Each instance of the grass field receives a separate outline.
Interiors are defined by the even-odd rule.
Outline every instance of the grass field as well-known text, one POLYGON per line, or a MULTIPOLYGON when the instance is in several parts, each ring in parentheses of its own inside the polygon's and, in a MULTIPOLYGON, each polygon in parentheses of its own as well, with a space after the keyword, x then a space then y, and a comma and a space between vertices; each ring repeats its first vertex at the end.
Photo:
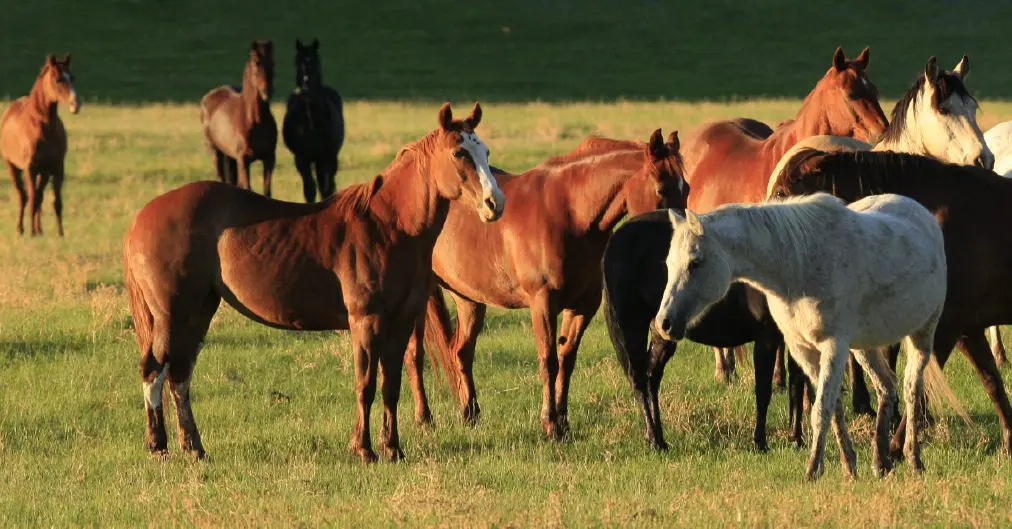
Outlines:
MULTIPOLYGON (((438 102, 481 100, 486 111, 479 132, 493 152, 492 164, 517 172, 572 147, 588 134, 645 140, 657 126, 680 129, 683 141, 704 121, 744 115, 772 123, 791 117, 840 44, 852 55, 871 44, 871 76, 886 98, 896 98, 933 53, 949 68, 968 52, 974 64, 969 89, 984 100, 983 129, 1012 116, 1012 49, 1006 43, 1010 2, 933 0, 914 3, 762 0, 669 3, 655 0, 569 2, 349 1, 39 0, 5 2, 0 20, 0 98, 27 92, 46 52, 73 51, 77 88, 85 103, 81 115, 64 117, 71 138, 65 195, 66 239, 57 240, 47 194, 43 239, 16 238, 10 185, 0 180, 0 527, 185 525, 484 526, 1009 526, 1012 522, 1010 462, 996 456, 998 421, 971 367, 958 354, 947 366, 949 380, 975 420, 970 427, 945 415, 927 435, 924 476, 913 476, 904 465, 884 481, 870 477, 870 421, 850 422, 859 451, 860 480, 844 478, 831 440, 826 475, 815 484, 802 481, 807 455, 787 446, 786 395, 775 395, 770 418, 771 452, 757 455, 750 446, 754 404, 750 361, 730 387, 714 382, 712 354, 705 347, 685 343, 669 366, 660 399, 671 452, 651 454, 642 438, 642 422, 601 321, 596 318, 581 348, 569 406, 573 435, 561 445, 543 440, 538 425, 540 387, 528 311, 491 310, 479 347, 476 374, 484 417, 476 429, 463 426, 439 379, 427 374, 437 426, 416 428, 407 386, 400 407, 405 464, 363 466, 346 449, 355 414, 347 333, 295 333, 266 329, 223 307, 217 315, 194 375, 194 410, 211 459, 195 463, 177 453, 170 412, 170 458, 154 460, 142 448, 143 414, 135 346, 122 285, 121 239, 134 212, 159 193, 212 174, 202 146, 195 103, 210 86, 238 81, 249 40, 273 37, 277 51, 276 94, 292 86, 291 39, 321 37, 326 79, 347 97, 348 138, 342 156, 341 184, 363 181, 381 170, 401 146, 435 127, 438 102)), ((278 199, 302 200, 291 158, 282 146, 274 187, 278 199)))
MULTIPOLYGON (((227 308, 219 312, 195 373, 194 406, 211 459, 197 464, 174 452, 167 460, 152 459, 142 448, 143 415, 134 344, 122 288, 119 242, 132 214, 155 194, 210 174, 193 105, 150 105, 138 108, 91 106, 66 120, 73 142, 65 191, 67 239, 52 237, 53 220, 47 203, 44 239, 15 238, 12 201, 0 211, 0 331, 0 525, 299 525, 596 525, 857 525, 912 524, 993 526, 1011 523, 1009 463, 996 457, 997 419, 966 360, 956 357, 947 374, 976 421, 971 428, 947 418, 929 433, 924 477, 911 476, 905 467, 883 482, 870 477, 870 422, 859 418, 852 426, 859 448, 861 478, 854 483, 843 477, 831 448, 827 475, 815 485, 801 480, 807 454, 787 447, 785 395, 776 395, 771 414, 772 451, 764 455, 751 451, 752 373, 748 362, 730 388, 714 382, 712 356, 706 348, 686 344, 669 366, 661 400, 671 452, 650 454, 642 438, 642 422, 598 317, 581 350, 573 387, 573 437, 561 445, 541 440, 538 425, 539 385, 527 311, 492 311, 482 338, 476 370, 484 415, 478 428, 463 427, 439 380, 429 376, 437 427, 415 428, 407 387, 401 405, 405 464, 363 466, 346 449, 355 412, 347 334, 277 332, 249 322, 227 308)), ((704 119, 750 114, 773 123, 793 113, 797 100, 738 104, 488 104, 480 130, 498 165, 515 172, 571 147, 588 133, 644 139, 656 125, 676 124, 688 134, 704 119)), ((343 158, 343 182, 362 181, 379 170, 401 145, 435 126, 435 104, 353 103, 346 109, 351 132, 343 158)), ((276 182, 278 197, 295 201, 301 196, 289 155, 283 153, 276 182)), ((1012 105, 987 102, 987 120, 1012 117, 1012 105)))

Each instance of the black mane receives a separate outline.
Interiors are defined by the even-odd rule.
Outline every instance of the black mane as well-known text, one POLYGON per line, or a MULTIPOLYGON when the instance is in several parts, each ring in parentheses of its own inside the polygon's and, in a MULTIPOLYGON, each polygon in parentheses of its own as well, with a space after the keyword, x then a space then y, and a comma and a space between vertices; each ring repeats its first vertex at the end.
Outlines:
MULTIPOLYGON (((926 79, 922 73, 907 91, 897 102, 892 111, 889 124, 882 137, 882 141, 899 139, 901 133, 906 127, 905 120, 909 109, 924 86, 926 79)), ((968 98, 975 101, 958 75, 948 72, 941 72, 935 83, 935 96, 932 102, 933 107, 940 112, 943 112, 939 104, 949 98, 952 94, 956 94, 963 98, 968 98)))

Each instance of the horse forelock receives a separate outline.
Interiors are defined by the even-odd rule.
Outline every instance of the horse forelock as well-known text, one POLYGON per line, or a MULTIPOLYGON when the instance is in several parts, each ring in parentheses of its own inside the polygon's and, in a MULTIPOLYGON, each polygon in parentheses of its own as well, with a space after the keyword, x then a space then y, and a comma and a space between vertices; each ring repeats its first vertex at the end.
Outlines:
MULTIPOLYGON (((927 82, 925 75, 920 74, 894 106, 890 118, 890 122, 882 137, 882 141, 900 141, 908 125, 907 120, 909 112, 914 106, 919 96, 926 86, 927 82)), ((948 72, 940 72, 938 79, 934 84, 934 96, 932 100, 932 107, 937 113, 942 111, 940 105, 947 99, 954 94, 965 100, 969 100, 976 103, 976 99, 971 95, 962 81, 956 74, 948 72)))

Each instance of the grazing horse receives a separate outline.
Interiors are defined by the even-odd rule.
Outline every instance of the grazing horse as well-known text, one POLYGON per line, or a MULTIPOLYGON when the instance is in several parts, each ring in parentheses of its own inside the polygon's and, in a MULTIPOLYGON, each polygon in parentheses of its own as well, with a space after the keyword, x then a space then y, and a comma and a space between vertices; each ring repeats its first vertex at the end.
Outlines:
MULTIPOLYGON (((508 200, 502 220, 495 224, 474 223, 462 208, 453 206, 433 253, 433 272, 457 305, 457 328, 452 336, 445 301, 437 289, 430 298, 424 331, 468 423, 475 423, 480 413, 472 371, 477 338, 482 328, 487 304, 512 309, 530 307, 543 389, 541 425, 548 438, 560 439, 568 429, 568 390, 582 336, 600 305, 601 289, 600 259, 611 232, 624 216, 668 206, 683 205, 688 189, 683 179, 677 134, 672 132, 666 144, 658 128, 646 144, 591 138, 575 150, 580 154, 555 158, 522 174, 498 176, 508 200)), ((415 394, 417 419, 428 419, 428 406, 421 383, 422 361, 418 352, 423 335, 420 328, 407 354, 409 375, 415 394)))
MULTIPOLYGON (((735 281, 745 282, 765 295, 772 317, 782 331, 791 354, 818 386, 812 414, 813 442, 806 476, 811 480, 821 476, 828 423, 831 417, 845 471, 856 477, 856 455, 850 441, 839 396, 849 349, 869 372, 881 397, 874 445, 873 468, 880 477, 892 468, 888 455, 889 420, 896 382, 879 348, 905 337, 909 351, 904 388, 907 414, 913 416, 924 390, 924 371, 930 362, 931 346, 946 294, 946 258, 942 232, 931 213, 912 199, 896 195, 873 196, 845 206, 841 200, 825 193, 761 205, 726 205, 699 217, 686 210, 686 217, 670 212, 673 233, 666 261, 668 280, 654 324, 664 339, 682 340, 689 324, 713 304, 724 298, 735 281)), ((922 471, 916 419, 908 422, 904 455, 915 470, 922 471)))
MULTIPOLYGON (((933 349, 940 365, 944 367, 955 345, 966 355, 975 368, 1001 420, 1002 434, 1000 453, 1012 456, 1012 410, 999 372, 985 339, 985 329, 991 325, 1012 323, 1012 286, 1006 271, 1012 268, 1012 242, 1002 229, 1012 197, 1012 182, 984 168, 943 163, 927 157, 885 152, 822 153, 818 151, 801 151, 790 161, 774 186, 773 196, 786 196, 826 191, 848 201, 879 193, 895 193, 913 198, 934 214, 944 234, 948 268, 948 285, 944 311, 939 322, 933 349)), ((901 426, 894 438, 892 448, 897 451, 904 433, 901 426)))
POLYGON ((836 48, 830 67, 803 102, 795 118, 779 125, 771 135, 761 140, 739 122, 724 121, 707 125, 684 149, 686 164, 686 179, 692 189, 688 205, 694 211, 705 212, 726 203, 756 203, 764 200, 770 173, 783 154, 802 138, 818 135, 852 136, 865 141, 875 141, 887 127, 887 120, 877 100, 877 90, 866 74, 870 50, 864 49, 855 60, 847 60, 842 49, 836 48))
POLYGON ((482 116, 478 104, 465 120, 454 120, 448 102, 439 110, 439 128, 403 148, 392 163, 371 182, 350 187, 323 203, 309 205, 280 202, 216 182, 194 182, 153 199, 137 214, 124 240, 124 269, 134 326, 141 352, 140 368, 146 412, 146 447, 154 453, 167 449, 162 404, 162 385, 167 376, 177 415, 181 448, 199 458, 205 454, 190 405, 189 385, 200 346, 222 298, 246 317, 271 327, 298 330, 350 329, 358 400, 357 420, 350 447, 364 462, 376 461, 369 434, 370 409, 376 390, 377 366, 383 370, 381 445, 389 460, 403 459, 398 437, 397 408, 404 351, 416 321, 423 316, 431 267, 432 248, 446 220, 450 202, 466 203, 470 213, 489 223, 501 216, 504 200, 487 163, 488 149, 474 132, 482 116))
POLYGON ((201 118, 206 146, 210 152, 219 180, 246 189, 250 189, 249 168, 254 161, 261 161, 263 165, 263 195, 271 197, 271 179, 275 164, 275 153, 277 141, 277 126, 270 109, 270 101, 273 90, 273 49, 271 41, 253 41, 244 69, 241 89, 237 91, 234 87, 225 85, 212 89, 201 99, 201 118))
POLYGON ((308 45, 303 45, 300 40, 296 40, 296 89, 289 95, 282 131, 284 143, 294 156, 296 168, 302 177, 304 197, 307 203, 314 202, 318 186, 321 200, 331 196, 336 190, 335 176, 338 170, 338 154, 343 144, 345 132, 342 98, 336 90, 323 84, 320 60, 318 52, 319 42, 315 39, 308 45), (315 168, 316 182, 312 179, 315 168))
MULTIPOLYGON (((805 149, 833 152, 867 150, 900 152, 928 156, 942 161, 991 168, 995 159, 976 121, 977 102, 963 84, 970 71, 969 58, 964 55, 951 73, 939 69, 935 57, 929 58, 923 71, 896 104, 892 112, 889 126, 878 144, 873 146, 850 138, 830 136, 816 136, 801 141, 784 155, 771 175, 767 196, 787 163, 798 152, 805 149)), ((851 360, 851 377, 854 389, 852 395, 854 411, 874 415, 860 365, 851 360)), ((800 439, 801 405, 792 401, 792 437, 800 439)), ((805 388, 795 385, 790 392, 792 399, 799 399, 805 388)), ((803 377, 792 377, 797 383, 804 384, 803 377)), ((893 350, 893 360, 898 350, 898 343, 893 350)))
POLYGON ((23 219, 26 203, 30 204, 31 235, 42 235, 41 210, 44 190, 50 178, 53 182, 53 206, 56 217, 58 234, 62 237, 64 233, 62 218, 62 189, 67 141, 66 131, 57 111, 58 104, 66 104, 72 114, 79 113, 80 102, 73 86, 74 77, 70 69, 70 53, 58 60, 53 54, 49 54, 28 95, 17 99, 6 109, 0 118, 0 154, 5 162, 18 198, 18 212, 17 231, 19 235, 24 233, 23 219))

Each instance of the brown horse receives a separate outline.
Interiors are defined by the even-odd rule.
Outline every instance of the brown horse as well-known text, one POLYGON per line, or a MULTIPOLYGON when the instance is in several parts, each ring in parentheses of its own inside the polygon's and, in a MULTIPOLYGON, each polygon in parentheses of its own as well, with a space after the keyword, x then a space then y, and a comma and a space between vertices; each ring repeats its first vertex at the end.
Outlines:
POLYGON ((350 329, 351 333, 359 411, 350 448, 366 463, 377 459, 370 442, 369 415, 376 388, 377 366, 383 371, 381 445, 390 460, 401 459, 396 415, 404 351, 416 322, 423 316, 431 273, 431 251, 446 219, 452 201, 463 203, 471 216, 476 208, 483 222, 495 221, 502 213, 504 201, 487 164, 488 150, 474 132, 482 116, 478 104, 465 120, 453 120, 448 102, 439 111, 439 128, 404 148, 386 170, 369 183, 353 186, 318 204, 299 204, 276 201, 217 182, 195 182, 155 198, 138 213, 124 240, 124 270, 135 330, 142 355, 140 365, 145 400, 147 448, 155 453, 167 450, 161 399, 162 385, 167 376, 177 415, 181 448, 199 458, 205 454, 189 402, 189 386, 198 351, 221 299, 249 318, 271 327, 300 330, 350 329))
POLYGON ((872 143, 886 130, 887 120, 877 100, 877 90, 866 74, 870 50, 864 49, 855 60, 847 60, 842 49, 836 48, 830 68, 803 102, 795 118, 780 124, 772 134, 762 139, 739 122, 731 121, 716 122, 705 127, 685 149, 686 178, 693 190, 688 202, 688 207, 697 213, 707 212, 723 204, 739 202, 755 203, 764 201, 771 172, 784 153, 800 140, 814 135, 829 135, 853 137, 872 143))
POLYGON ((468 422, 476 422, 479 412, 472 370, 477 337, 482 328, 487 304, 508 308, 530 307, 544 393, 540 420, 547 436, 559 439, 567 428, 568 390, 581 338, 600 304, 602 289, 600 260, 611 231, 624 216, 684 203, 688 190, 682 176, 683 169, 676 132, 665 143, 658 129, 647 144, 591 138, 569 155, 550 160, 523 174, 498 176, 508 201, 502 220, 494 225, 475 222, 462 207, 451 206, 447 222, 433 252, 433 272, 456 303, 458 324, 452 340, 446 303, 437 288, 429 298, 427 323, 420 326, 407 353, 409 375, 416 398, 416 419, 425 422, 430 416, 421 381, 422 363, 419 344, 422 326, 431 332, 429 341, 468 422))
POLYGON ((17 228, 18 234, 24 234, 23 219, 26 202, 31 204, 31 235, 42 235, 41 208, 44 190, 50 178, 53 182, 54 197, 53 206, 57 221, 57 230, 60 237, 64 235, 62 216, 62 187, 64 176, 64 162, 67 149, 66 131, 57 111, 58 104, 67 105, 71 113, 76 114, 80 108, 80 102, 73 86, 74 78, 70 70, 70 53, 58 60, 53 54, 49 54, 29 94, 14 101, 5 111, 0 119, 0 155, 4 159, 17 195, 19 206, 17 228), (22 177, 27 170, 27 178, 22 177))
POLYGON ((265 196, 271 197, 271 179, 274 168, 277 139, 277 126, 270 109, 270 101, 273 89, 273 49, 271 41, 253 41, 244 70, 241 91, 225 85, 213 89, 201 99, 201 122, 203 126, 205 141, 220 181, 236 185, 243 189, 250 189, 249 169, 252 163, 259 160, 263 165, 263 192, 265 196))
MULTIPOLYGON (((964 352, 974 366, 1000 418, 1003 434, 1000 452, 1012 456, 1012 411, 1002 379, 986 341, 985 329, 991 325, 1012 323, 1012 280, 1007 272, 1012 266, 1012 241, 1001 227, 1012 200, 1012 182, 984 168, 943 163, 926 157, 888 152, 862 152, 828 153, 804 149, 792 158, 774 185, 772 195, 781 197, 822 191, 831 193, 847 201, 853 201, 872 194, 895 193, 915 199, 935 215, 942 229, 945 240, 948 274, 948 287, 944 309, 935 334, 934 351, 940 365, 944 366, 955 346, 964 352)), ((891 446, 895 454, 902 445, 904 427, 901 423, 891 446)))

